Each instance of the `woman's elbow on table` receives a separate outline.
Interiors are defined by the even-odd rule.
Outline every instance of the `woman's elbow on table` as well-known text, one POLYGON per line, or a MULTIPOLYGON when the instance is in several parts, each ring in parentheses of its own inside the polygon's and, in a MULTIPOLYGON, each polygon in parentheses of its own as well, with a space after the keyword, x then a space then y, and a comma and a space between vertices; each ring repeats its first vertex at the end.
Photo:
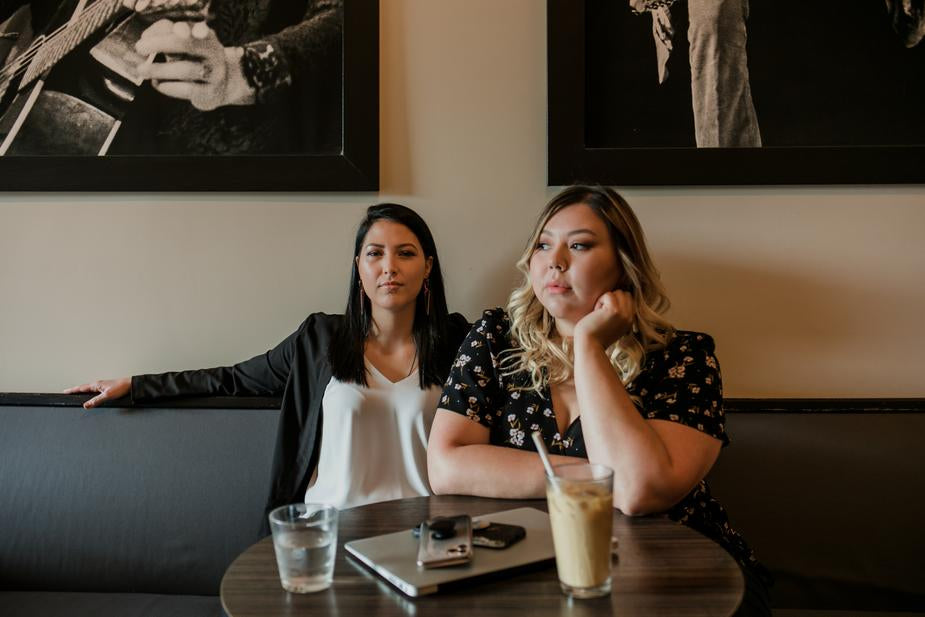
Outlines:
POLYGON ((427 454, 428 475, 432 491, 436 494, 447 494, 460 493, 464 490, 460 471, 466 468, 465 454, 460 450, 474 441, 470 432, 476 431, 481 427, 467 419, 444 409, 438 409, 432 425, 428 441, 427 454))
POLYGON ((454 474, 449 470, 453 467, 448 461, 449 455, 446 444, 442 442, 436 444, 434 439, 431 439, 428 444, 427 453, 427 461, 428 475, 431 488, 434 494, 450 494, 454 492, 454 474))
POLYGON ((613 497, 613 506, 626 516, 635 517, 647 515, 662 511, 654 507, 654 504, 648 503, 642 499, 628 499, 624 496, 619 495, 615 493, 613 497))
POLYGON ((613 494, 613 506, 627 516, 643 516, 651 513, 651 505, 646 498, 644 492, 634 487, 622 487, 615 483, 613 494))
POLYGON ((451 466, 447 460, 449 454, 447 450, 449 446, 443 436, 432 432, 428 441, 427 450, 427 470, 431 489, 435 495, 452 493, 452 474, 448 471, 451 466))
POLYGON ((441 479, 435 480, 431 475, 431 489, 434 495, 441 495, 454 494, 454 491, 450 489, 448 484, 441 479))
POLYGON ((636 486, 620 487, 614 486, 613 506, 626 515, 633 517, 661 513, 667 511, 683 499, 687 492, 675 487, 671 487, 653 483, 642 483, 636 486))

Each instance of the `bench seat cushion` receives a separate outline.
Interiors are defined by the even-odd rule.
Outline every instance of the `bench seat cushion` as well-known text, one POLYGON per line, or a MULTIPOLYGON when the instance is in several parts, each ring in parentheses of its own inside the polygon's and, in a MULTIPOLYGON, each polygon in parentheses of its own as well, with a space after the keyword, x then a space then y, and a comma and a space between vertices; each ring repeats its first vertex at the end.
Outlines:
POLYGON ((921 557, 925 541, 925 501, 921 493, 925 454, 921 439, 925 432, 925 413, 853 412, 788 413, 776 411, 767 413, 729 413, 726 427, 732 441, 707 478, 715 496, 728 509, 732 526, 741 532, 755 550, 757 558, 769 568, 778 580, 771 590, 772 604, 777 609, 810 609, 832 611, 900 611, 925 612, 925 568, 921 557))
POLYGON ((218 595, 222 574, 234 558, 258 539, 269 486, 278 412, 274 410, 226 409, 129 409, 107 408, 86 412, 81 407, 0 407, 0 493, 4 504, 0 511, 0 591, 51 591, 169 594, 195 596, 218 595))
POLYGON ((95 617, 104 616, 135 617, 222 617, 221 602, 217 596, 169 595, 117 593, 41 592, 0 592, 0 615, 7 617, 95 617))

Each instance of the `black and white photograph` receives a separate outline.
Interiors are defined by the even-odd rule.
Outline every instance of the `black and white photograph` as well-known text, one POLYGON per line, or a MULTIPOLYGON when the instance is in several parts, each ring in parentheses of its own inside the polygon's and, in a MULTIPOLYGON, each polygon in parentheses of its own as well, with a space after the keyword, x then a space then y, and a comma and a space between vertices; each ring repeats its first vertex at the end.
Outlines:
MULTIPOLYGON (((920 114, 925 94, 925 3, 921 0, 590 0, 574 3, 550 1, 550 174, 553 170, 553 135, 562 116, 556 113, 556 101, 565 89, 581 87, 584 105, 564 120, 588 156, 631 156, 636 163, 646 159, 648 169, 661 169, 671 184, 671 169, 683 167, 681 183, 796 183, 866 181, 903 181, 904 171, 922 167, 925 127, 920 114), (583 82, 564 85, 558 78, 569 64, 583 82), (559 37, 564 13, 573 45, 559 37), (730 165, 740 169, 736 176, 726 173, 730 165), (847 168, 862 174, 842 173, 847 168)), ((571 163, 580 176, 582 165, 571 163)), ((581 177, 604 182, 609 179, 581 177)))
MULTIPOLYGON (((365 158, 377 141, 377 134, 358 134, 347 111, 360 112, 358 122, 368 124, 377 111, 377 36, 349 53, 344 42, 370 40, 365 36, 351 37, 350 25, 367 30, 377 28, 377 3, 361 0, 65 0, 3 0, 0 11, 0 149, 0 176, 5 184, 13 180, 11 158, 32 168, 78 161, 80 169, 111 169, 79 159, 123 159, 131 165, 142 159, 157 166, 183 159, 184 173, 196 178, 198 169, 240 176, 275 159, 307 159, 295 175, 301 178, 361 149, 365 158), (351 89, 369 100, 364 110, 344 99, 347 79, 365 80, 351 89), (360 75, 349 75, 346 61, 352 57, 360 75), (246 159, 229 167, 239 156, 246 159)), ((333 176, 328 170, 320 184, 301 187, 326 189, 333 176)), ((158 185, 125 187, 171 190, 168 180, 158 185)), ((363 188, 355 183, 345 182, 344 189, 363 188)), ((363 171, 374 177, 375 167, 363 171)))

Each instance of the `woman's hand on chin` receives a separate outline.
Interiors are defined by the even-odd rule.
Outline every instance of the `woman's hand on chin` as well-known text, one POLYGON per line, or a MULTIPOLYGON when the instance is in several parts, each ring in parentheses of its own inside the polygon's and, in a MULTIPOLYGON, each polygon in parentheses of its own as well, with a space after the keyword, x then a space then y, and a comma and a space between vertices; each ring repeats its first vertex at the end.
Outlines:
POLYGON ((631 293, 619 290, 615 290, 601 295, 596 302, 593 310, 578 321, 574 329, 574 335, 575 343, 584 342, 595 342, 605 349, 632 331, 635 303, 631 293))

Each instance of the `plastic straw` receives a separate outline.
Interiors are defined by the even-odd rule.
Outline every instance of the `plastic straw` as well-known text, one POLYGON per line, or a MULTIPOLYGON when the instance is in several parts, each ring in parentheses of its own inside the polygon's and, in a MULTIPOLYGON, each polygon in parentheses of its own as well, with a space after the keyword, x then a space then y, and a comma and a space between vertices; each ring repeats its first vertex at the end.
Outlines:
POLYGON ((542 439, 540 431, 532 431, 532 438, 535 444, 547 474, 550 478, 555 477, 555 474, 550 461, 547 449, 542 439))

